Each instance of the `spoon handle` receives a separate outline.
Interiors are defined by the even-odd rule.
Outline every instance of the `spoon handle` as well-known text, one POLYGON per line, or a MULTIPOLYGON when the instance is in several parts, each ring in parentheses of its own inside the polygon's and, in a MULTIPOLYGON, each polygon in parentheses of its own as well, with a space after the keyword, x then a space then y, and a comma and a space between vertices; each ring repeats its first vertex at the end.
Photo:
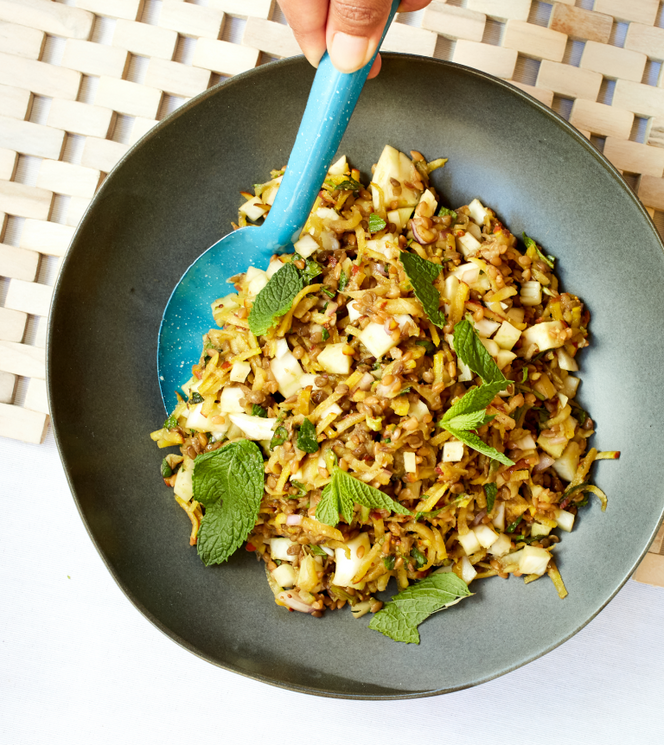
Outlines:
MULTIPOLYGON (((342 73, 335 69, 326 51, 318 67, 298 134, 281 184, 270 212, 261 230, 261 238, 266 240, 265 248, 271 252, 281 250, 297 240, 310 212, 333 157, 337 151, 376 55, 362 69, 350 74, 342 73)), ((400 0, 393 0, 379 48, 394 17, 400 0)))

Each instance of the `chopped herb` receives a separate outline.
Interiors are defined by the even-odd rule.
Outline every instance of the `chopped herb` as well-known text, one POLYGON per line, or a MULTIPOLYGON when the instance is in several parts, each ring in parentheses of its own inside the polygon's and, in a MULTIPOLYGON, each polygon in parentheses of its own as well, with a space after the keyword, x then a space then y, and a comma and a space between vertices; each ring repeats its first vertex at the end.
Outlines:
POLYGON ((521 383, 523 384, 528 380, 529 370, 527 367, 524 367, 522 373, 522 378, 521 383))
POLYGON ((356 192, 362 189, 362 185, 357 181, 355 179, 349 178, 336 185, 334 189, 340 190, 344 190, 356 192))
POLYGON ((316 428, 308 418, 305 418, 302 423, 298 432, 297 441, 297 447, 301 450, 307 453, 312 454, 319 450, 319 446, 316 434, 316 428))
POLYGON ((299 493, 294 497, 298 499, 306 495, 307 491, 305 485, 301 482, 293 479, 289 482, 292 486, 299 490, 299 493))
POLYGON ((438 213, 438 216, 447 216, 447 215, 451 216, 453 221, 457 220, 458 216, 457 212, 448 208, 441 206, 438 213))
POLYGON ((486 507, 487 513, 491 512, 494 506, 495 501, 497 494, 497 486, 494 482, 489 484, 485 484, 483 488, 485 493, 487 506, 486 507))
POLYGON ((323 268, 317 262, 310 258, 306 259, 305 268, 301 272, 304 283, 307 284, 313 279, 323 273, 323 268))
POLYGON ((398 394, 398 396, 404 395, 408 393, 412 390, 412 386, 407 386, 400 390, 400 391, 398 394))
POLYGON ((339 292, 343 291, 346 287, 349 281, 349 277, 346 273, 342 271, 339 278, 338 285, 338 290, 339 292))
POLYGON ((427 564, 428 561, 426 556, 415 546, 411 549, 411 556, 415 561, 417 568, 420 569, 427 564))
POLYGON ((396 557, 393 555, 390 555, 383 557, 383 563, 386 568, 390 571, 394 569, 396 557))
POLYGON ((193 391, 190 397, 190 402, 196 404, 202 403, 204 399, 202 395, 197 391, 193 391))
POLYGON ((375 213, 371 213, 369 219, 368 224, 369 232, 374 234, 383 230, 387 225, 386 221, 382 219, 379 215, 375 213))
POLYGON ((207 350, 215 348, 215 346, 212 342, 208 341, 209 342, 206 342, 204 346, 204 350, 207 350))
POLYGON ((418 521, 423 518, 429 520, 434 518, 441 512, 443 508, 432 511, 424 512, 417 512, 415 516, 415 521, 418 521))
POLYGON ((263 418, 267 418, 267 410, 263 407, 257 404, 252 404, 252 416, 255 416, 263 418))
POLYGON ((161 476, 164 478, 169 478, 174 474, 166 458, 163 458, 161 465, 161 476))
POLYGON ((275 431, 272 439, 270 443, 270 449, 274 449, 274 448, 283 444, 288 438, 288 430, 282 426, 278 426, 275 431))
POLYGON ((506 528, 506 532, 510 534, 514 532, 523 519, 523 516, 519 516, 517 519, 506 528))
POLYGON ((178 418, 173 415, 172 415, 166 419, 164 423, 163 428, 167 429, 171 429, 177 427, 178 425, 178 418))
POLYGON ((321 332, 321 337, 323 341, 327 341, 330 337, 330 334, 327 328, 323 327, 323 328, 321 332))
POLYGON ((435 345, 430 341, 426 340, 419 340, 415 341, 416 345, 424 347, 427 354, 433 354, 436 349, 435 345))
POLYGON ((315 544, 310 544, 309 547, 313 555, 323 556, 327 556, 327 553, 319 546, 315 544))
POLYGON ((321 290, 332 299, 335 298, 337 293, 335 291, 328 287, 322 287, 321 290))
POLYGON ((523 236, 524 242, 527 248, 527 254, 533 258, 537 257, 550 268, 553 269, 555 262, 555 257, 548 255, 544 255, 540 250, 536 242, 527 236, 524 231, 523 236), (535 257, 531 255, 535 253, 535 257))

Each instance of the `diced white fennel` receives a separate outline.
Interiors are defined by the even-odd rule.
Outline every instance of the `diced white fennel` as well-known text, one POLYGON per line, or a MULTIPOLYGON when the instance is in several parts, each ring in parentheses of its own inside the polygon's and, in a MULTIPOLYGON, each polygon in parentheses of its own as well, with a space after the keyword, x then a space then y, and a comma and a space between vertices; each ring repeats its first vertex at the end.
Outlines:
POLYGON ((521 331, 505 320, 501 325, 495 336, 493 337, 500 348, 511 351, 521 335, 521 331))
POLYGON ((379 239, 371 239, 366 242, 366 247, 371 250, 382 255, 388 260, 392 260, 398 257, 400 250, 398 246, 397 238, 392 234, 387 234, 379 239))
POLYGON ((562 407, 564 408, 567 404, 569 400, 568 396, 561 392, 558 392, 558 397, 562 407))
POLYGON ((361 311, 357 309, 356 301, 351 301, 346 306, 348 313, 349 319, 351 324, 355 322, 359 318, 362 316, 361 311))
POLYGON ((348 375, 350 371, 350 357, 344 354, 345 342, 330 344, 325 346, 318 356, 317 361, 326 371, 333 374, 348 375))
POLYGON ((300 590, 313 593, 319 584, 317 573, 319 566, 313 556, 309 555, 305 555, 301 560, 299 570, 297 583, 300 590))
POLYGON ((480 337, 480 341, 492 357, 496 357, 500 350, 500 348, 497 343, 493 340, 480 337))
POLYGON ((462 360, 458 358, 457 361, 457 367, 459 371, 458 381, 463 382, 467 382, 473 380, 474 375, 473 375, 472 371, 462 360))
POLYGON ((242 405, 239 404, 240 400, 244 398, 245 394, 243 390, 240 387, 233 386, 229 387, 225 387, 221 393, 219 406, 222 413, 243 413, 244 409, 242 405))
POLYGON ((246 361, 238 361, 233 364, 229 377, 231 382, 244 383, 251 369, 250 363, 246 361))
MULTIPOLYGON (((459 266, 451 275, 456 277, 470 286, 478 280, 480 272, 480 267, 476 264, 472 262, 468 262, 459 266)), ((499 324, 495 327, 497 328, 499 324)))
POLYGON ((531 546, 526 546, 522 549, 522 553, 519 562, 519 569, 524 574, 530 574, 543 575, 545 572, 551 557, 548 551, 542 548, 531 546))
POLYGON ((467 555, 471 555, 481 549, 481 545, 474 530, 470 530, 465 534, 458 534, 458 540, 467 555))
POLYGON ((272 360, 270 364, 270 368, 276 379, 278 384, 278 390, 284 398, 288 398, 298 392, 303 387, 301 379, 304 374, 299 362, 289 350, 272 360))
POLYGON ((469 212, 472 219, 481 226, 489 212, 487 210, 483 205, 478 199, 473 199, 468 206, 469 212))
POLYGON ((422 195, 418 204, 418 209, 417 214, 427 217, 431 217, 434 216, 437 208, 437 201, 432 192, 427 188, 422 195))
POLYGON ((186 428, 202 432, 209 432, 215 435, 222 435, 228 431, 230 424, 228 420, 221 424, 213 423, 210 417, 203 415, 202 411, 203 403, 195 405, 190 411, 187 418, 186 428))
POLYGON ((456 462, 462 460, 464 453, 464 446, 462 442, 458 440, 452 440, 443 444, 443 462, 456 462))
POLYGON ((536 442, 531 433, 529 431, 527 434, 517 440, 514 441, 514 446, 522 450, 530 450, 536 448, 536 442))
POLYGON ((266 440, 271 440, 273 432, 278 420, 275 418, 266 418, 239 413, 229 415, 231 422, 237 426, 249 440, 259 441, 266 440))
POLYGON ((555 320, 546 322, 538 323, 526 329, 522 333, 523 341, 527 348, 536 345, 539 352, 563 346, 564 342, 560 334, 563 330, 563 322, 555 320))
MULTIPOLYGON (((338 404, 334 403, 322 411, 320 417, 320 421, 325 420, 329 415, 333 413, 338 416, 342 414, 343 412, 341 408, 338 404)), ((322 467, 326 467, 325 461, 323 460, 322 467)))
POLYGON ((315 382, 317 375, 310 373, 304 373, 300 380, 301 386, 303 389, 311 385, 315 390, 319 389, 315 382))
POLYGON ((368 535, 362 531, 357 537, 345 543, 350 551, 350 558, 346 557, 345 549, 341 548, 335 548, 335 558, 336 566, 333 580, 333 584, 343 587, 356 587, 351 581, 359 569, 362 562, 362 557, 366 556, 370 549, 370 543, 368 535), (362 546, 361 556, 358 556, 358 551, 362 546))
POLYGON ((559 347, 556 352, 558 360, 558 364, 561 369, 568 371, 574 372, 579 370, 578 364, 574 358, 562 347, 559 347))
POLYGON ((551 530, 551 527, 535 521, 531 525, 531 536, 533 537, 548 536, 551 530))
POLYGON ((250 266, 246 272, 247 292, 249 296, 255 296, 268 284, 268 278, 265 271, 252 266, 250 266))
POLYGON ((430 413, 428 408, 424 402, 419 398, 415 403, 411 403, 409 410, 409 415, 416 417, 420 422, 425 415, 430 413))
POLYGON ((274 350, 274 358, 278 359, 282 357, 290 351, 287 340, 285 338, 281 338, 276 340, 274 350))
POLYGON ((574 441, 570 441, 565 448, 561 456, 554 461, 553 468, 560 478, 570 483, 574 479, 579 463, 581 453, 579 444, 574 441))
POLYGON ((253 197, 239 207, 239 211, 243 214, 250 220, 255 222, 263 216, 267 212, 268 208, 259 197, 253 197))
POLYGON ((485 338, 491 337, 501 325, 501 323, 485 318, 481 320, 472 322, 479 336, 485 338))
POLYGON ((522 283, 520 295, 522 306, 535 306, 541 304, 542 294, 541 284, 535 280, 530 280, 522 283))
POLYGON ((387 214, 388 221, 396 226, 398 231, 401 232, 405 230, 412 215, 413 211, 413 207, 403 207, 398 209, 388 211, 387 214))
POLYGON ((174 494, 187 502, 193 497, 193 474, 194 460, 185 456, 180 468, 177 473, 174 488, 174 494))
POLYGON ((347 159, 345 155, 344 155, 329 167, 328 173, 333 176, 344 175, 348 169, 347 159))
POLYGON ((315 610, 312 605, 304 601, 301 596, 292 590, 284 590, 276 596, 276 601, 281 604, 286 606, 296 611, 312 614, 315 610))
POLYGON ((281 269, 284 265, 279 258, 271 260, 266 272, 268 279, 271 279, 274 274, 281 269))
POLYGON ((307 233, 300 237, 300 239, 294 243, 294 250, 303 258, 309 258, 313 253, 319 249, 319 246, 314 237, 307 233))
POLYGON ((466 584, 470 584, 475 577, 477 576, 477 572, 466 555, 461 560, 461 578, 466 584))
POLYGON ((505 528, 505 505, 501 501, 495 509, 495 515, 493 519, 492 518, 492 523, 498 531, 503 531, 505 528))
POLYGON ((329 251, 338 250, 340 246, 340 243, 334 231, 329 229, 324 229, 320 235, 322 246, 324 249, 329 251))
POLYGON ((497 540, 490 546, 489 552, 493 555, 497 557, 502 557, 509 553, 511 546, 511 541, 509 537, 505 534, 501 533, 497 540))
POLYGON ((295 586, 297 579, 297 572, 291 564, 287 563, 283 563, 272 571, 272 576, 279 586, 285 589, 295 586))
POLYGON ((280 176, 268 183, 261 194, 261 198, 264 203, 270 206, 272 206, 276 197, 278 190, 284 176, 280 176))
POLYGON ((446 300, 450 302, 453 300, 457 293, 459 286, 459 278, 452 274, 451 274, 446 277, 444 282, 443 295, 446 300))
POLYGON ((362 331, 358 336, 360 340, 373 356, 378 359, 388 352, 390 349, 398 344, 398 341, 393 340, 392 335, 386 332, 383 325, 371 321, 362 331))
POLYGON ((497 533, 492 528, 487 525, 478 525, 473 530, 481 546, 488 549, 495 543, 498 538, 497 533))
POLYGON ((554 518, 556 522, 558 527, 567 532, 572 532, 573 526, 575 520, 575 516, 571 513, 565 510, 557 509, 554 514, 554 518))
POLYGON ((569 375, 563 380, 563 385, 562 392, 569 398, 573 398, 576 394, 580 381, 580 379, 574 376, 569 375))
POLYGON ((513 307, 508 310, 506 314, 508 318, 513 324, 515 323, 519 324, 523 323, 525 315, 525 309, 513 307))
POLYGON ((399 326, 402 331, 410 324, 411 326, 415 325, 411 316, 407 314, 398 314, 393 317, 396 322, 397 322, 399 326))
POLYGON ((480 247, 480 243, 469 231, 460 236, 457 236, 456 240, 464 257, 467 257, 475 254, 480 247))
POLYGON ((404 462, 404 468, 406 473, 416 473, 417 471, 416 456, 414 452, 408 451, 403 454, 404 462))
POLYGON ((404 186, 406 182, 413 184, 420 181, 420 176, 412 161, 404 154, 387 144, 380 157, 373 174, 371 186, 375 211, 380 211, 381 206, 386 207, 396 202, 395 208, 408 207, 413 207, 418 203, 421 192, 404 186), (391 182, 392 177, 401 183, 397 194, 391 182), (382 201, 380 192, 375 188, 374 184, 379 187, 382 192, 382 201))
POLYGON ((321 220, 329 222, 334 222, 340 219, 340 216, 338 212, 332 208, 328 207, 320 207, 316 210, 316 214, 321 220))
POLYGON ((194 391, 197 391, 202 381, 192 377, 191 379, 181 386, 181 388, 184 393, 186 398, 189 399, 194 391))
POLYGON ((513 352, 505 349, 500 349, 496 356, 496 361, 497 365, 501 370, 509 364, 515 359, 517 355, 513 352))
POLYGON ((466 227, 467 232, 471 234, 475 239, 481 242, 482 232, 480 227, 475 223, 471 221, 466 227))
POLYGON ((290 562, 294 561, 294 555, 288 554, 288 550, 290 547, 298 545, 286 537, 274 537, 270 539, 270 551, 272 559, 276 559, 290 562))
POLYGON ((372 599, 360 602, 351 607, 351 611, 353 618, 357 619, 360 618, 368 613, 374 601, 372 599))

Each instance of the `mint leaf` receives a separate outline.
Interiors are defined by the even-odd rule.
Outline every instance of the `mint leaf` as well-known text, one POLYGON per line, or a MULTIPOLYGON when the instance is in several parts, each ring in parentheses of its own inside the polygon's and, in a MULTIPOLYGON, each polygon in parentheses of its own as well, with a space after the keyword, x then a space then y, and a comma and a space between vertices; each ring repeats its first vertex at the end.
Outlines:
POLYGON ((299 430, 296 444, 299 449, 307 453, 312 454, 319 450, 319 446, 316 434, 316 429, 309 419, 305 418, 299 430))
POLYGON ((385 228, 387 224, 379 215, 375 213, 371 213, 369 219, 368 224, 369 232, 373 234, 379 232, 385 228))
POLYGON ((556 259, 552 256, 548 256, 543 254, 540 250, 536 242, 532 239, 527 236, 524 231, 523 236, 524 242, 527 248, 533 250, 540 259, 542 261, 553 270, 556 259))
POLYGON ((193 498, 207 508, 199 529, 197 545, 199 555, 205 565, 222 563, 227 560, 246 539, 255 524, 264 489, 264 472, 263 457, 259 448, 253 441, 241 440, 227 445, 217 450, 198 457, 195 461, 193 473, 193 498))
POLYGON ((289 435, 288 430, 282 426, 278 426, 275 430, 274 434, 270 443, 270 449, 272 450, 276 447, 282 445, 288 439, 289 435))
POLYGON ((176 416, 170 415, 165 421, 163 425, 163 428, 167 429, 171 429, 178 426, 178 420, 176 416))
POLYGON ((419 634, 416 627, 432 614, 462 599, 471 595, 465 582, 453 573, 435 573, 423 580, 408 587, 397 595, 380 611, 376 613, 369 625, 370 629, 377 630, 395 640, 407 643, 419 643, 419 634))
POLYGON ((267 418, 267 410, 263 407, 257 404, 252 404, 252 416, 255 416, 263 418, 267 418))
POLYGON ((349 525, 352 521, 354 508, 354 503, 372 509, 386 509, 398 514, 411 515, 410 511, 381 491, 353 477, 338 467, 334 472, 330 483, 325 486, 322 493, 322 497, 316 509, 316 518, 321 522, 334 527, 339 521, 339 513, 349 525))
POLYGON ((428 261, 413 253, 402 251, 400 255, 400 259, 417 299, 421 302, 425 312, 433 324, 441 328, 445 325, 445 314, 439 310, 440 295, 432 283, 437 279, 443 269, 441 265, 428 261))
MULTIPOLYGON (((492 402, 495 397, 504 387, 504 380, 499 382, 484 385, 470 389, 467 393, 445 412, 442 421, 451 423, 451 420, 466 415, 484 414, 487 406, 492 402)), ((468 426, 460 426, 458 423, 451 426, 456 426, 462 429, 472 429, 482 425, 468 426)))
POLYGON ((444 423, 456 429, 465 430, 475 430, 493 420, 494 416, 487 415, 485 410, 481 410, 463 414, 447 419, 443 418, 444 423))
POLYGON ((453 221, 456 221, 458 217, 457 213, 454 210, 441 206, 438 213, 438 216, 444 216, 448 215, 451 216, 453 221))
POLYGON ((362 185, 357 181, 355 179, 349 178, 336 185, 334 188, 338 190, 347 190, 351 191, 356 192, 362 189, 362 185))
POLYGON ((482 343, 477 333, 470 322, 464 319, 455 325, 453 337, 454 349, 459 358, 476 374, 480 376, 485 383, 491 383, 504 381, 507 386, 509 383, 502 374, 496 363, 482 343))
POLYGON ((485 484, 483 488, 485 493, 487 506, 487 513, 491 512, 493 508, 497 494, 497 486, 494 482, 489 484, 485 484))
POLYGON ((327 553, 319 546, 315 544, 310 544, 309 547, 310 549, 312 554, 315 555, 326 557, 327 553))
POLYGON ((160 469, 161 475, 164 478, 170 478, 173 474, 172 468, 170 466, 166 458, 165 457, 162 461, 160 469))
POLYGON ((313 279, 323 273, 323 269, 317 262, 310 258, 306 259, 305 268, 301 272, 303 279, 304 283, 307 284, 313 279))
POLYGON ((293 263, 287 263, 273 275, 264 288, 260 291, 255 300, 248 318, 251 332, 257 336, 266 334, 277 318, 288 312, 294 299, 303 288, 304 284, 301 273, 293 263))
POLYGON ((453 428, 447 423, 441 421, 441 425, 457 439, 461 441, 469 447, 507 466, 513 466, 515 463, 502 453, 487 444, 477 435, 471 432, 453 428))

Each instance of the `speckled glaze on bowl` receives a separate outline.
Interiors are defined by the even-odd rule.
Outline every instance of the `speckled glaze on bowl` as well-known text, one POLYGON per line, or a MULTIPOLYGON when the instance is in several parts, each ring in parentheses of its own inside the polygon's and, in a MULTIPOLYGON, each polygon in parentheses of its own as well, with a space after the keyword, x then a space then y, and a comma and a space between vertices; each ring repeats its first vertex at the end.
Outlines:
POLYGON ((229 230, 242 198, 237 194, 287 162, 314 73, 302 58, 290 59, 240 75, 196 98, 158 126, 134 147, 104 183, 78 229, 60 275, 52 309, 48 347, 48 385, 57 442, 80 513, 109 571, 139 610, 172 639, 214 664, 274 685, 320 695, 369 699, 421 697, 475 685, 521 666, 557 646, 582 628, 615 594, 642 558, 662 518, 664 473, 662 449, 664 335, 654 332, 664 327, 664 251, 651 221, 618 174, 576 130, 536 101, 507 84, 462 67, 431 59, 385 54, 381 76, 367 84, 341 147, 366 176, 385 144, 450 160, 432 179, 449 204, 460 205, 478 195, 517 235, 524 229, 557 257, 562 286, 584 298, 592 314, 592 347, 582 354, 581 401, 597 422, 596 447, 622 450, 621 461, 598 463, 594 479, 609 494, 609 509, 603 514, 596 503, 584 511, 573 534, 565 535, 557 556, 570 596, 561 602, 548 579, 526 586, 516 578, 476 582, 473 597, 422 624, 420 646, 399 644, 367 629, 368 617, 355 621, 348 612, 328 614, 320 621, 275 606, 261 564, 241 550, 226 565, 206 569, 188 543, 189 521, 159 477, 160 453, 147 435, 165 419, 156 376, 156 342, 162 311, 174 285, 194 258, 229 230))

